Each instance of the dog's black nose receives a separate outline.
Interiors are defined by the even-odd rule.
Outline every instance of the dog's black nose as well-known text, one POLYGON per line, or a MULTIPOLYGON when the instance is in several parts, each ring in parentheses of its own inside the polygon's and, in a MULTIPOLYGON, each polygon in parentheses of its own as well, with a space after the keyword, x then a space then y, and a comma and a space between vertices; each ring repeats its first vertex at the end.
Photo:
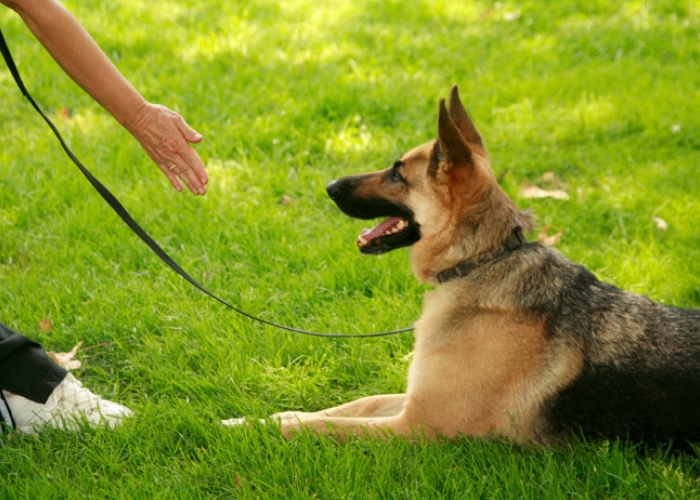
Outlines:
POLYGON ((342 184, 339 180, 335 180, 326 185, 326 190, 328 194, 331 199, 336 200, 340 194, 342 188, 342 184))

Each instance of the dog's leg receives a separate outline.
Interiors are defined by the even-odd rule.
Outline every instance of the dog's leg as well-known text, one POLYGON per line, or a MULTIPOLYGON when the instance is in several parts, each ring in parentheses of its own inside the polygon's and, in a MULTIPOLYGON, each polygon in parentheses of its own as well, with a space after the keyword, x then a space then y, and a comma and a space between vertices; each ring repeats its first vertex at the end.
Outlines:
POLYGON ((296 420, 302 418, 324 417, 341 418, 364 417, 385 417, 394 416, 400 413, 404 406, 406 394, 392 394, 390 395, 380 395, 364 397, 354 401, 335 407, 315 412, 300 412, 290 411, 278 413, 272 416, 272 418, 280 421, 289 420, 296 420))
POLYGON ((410 435, 412 430, 406 419, 404 408, 406 400, 406 394, 394 394, 365 397, 333 408, 311 413, 299 412, 285 412, 272 416, 280 422, 283 434, 288 438, 294 433, 307 428, 318 432, 335 434, 341 437, 350 433, 358 435, 368 434, 383 437, 391 435, 410 435))
MULTIPOLYGON (((405 421, 404 409, 406 398, 406 394, 390 394, 365 397, 339 406, 315 412, 295 412, 291 411, 279 413, 272 416, 269 421, 278 422, 286 438, 303 429, 312 429, 319 432, 330 433, 341 435, 351 432, 359 435, 372 434, 385 437, 390 434, 407 435, 411 434, 411 428, 405 421)), ((221 421, 225 425, 231 426, 244 425, 248 421, 244 418, 221 421)))
MULTIPOLYGON (((387 417, 373 417, 367 418, 315 416, 310 418, 306 417, 281 421, 280 424, 283 435, 288 438, 304 430, 312 430, 319 433, 328 434, 343 438, 353 434, 359 436, 371 436, 383 438, 394 436, 414 436, 414 429, 406 419, 403 412, 398 415, 387 417)), ((415 429, 419 431, 420 427, 415 429)))

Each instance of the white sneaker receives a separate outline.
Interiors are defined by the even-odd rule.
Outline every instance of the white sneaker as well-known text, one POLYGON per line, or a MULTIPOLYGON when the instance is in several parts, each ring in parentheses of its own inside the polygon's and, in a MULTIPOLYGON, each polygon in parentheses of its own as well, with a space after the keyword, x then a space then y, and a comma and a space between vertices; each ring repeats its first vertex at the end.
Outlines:
POLYGON ((117 403, 104 399, 85 388, 70 372, 65 378, 54 390, 45 404, 39 404, 23 397, 3 390, 6 403, 10 410, 16 429, 25 433, 34 433, 45 425, 68 430, 79 430, 79 422, 84 419, 95 426, 105 421, 111 428, 121 423, 122 419, 133 414, 128 408, 117 403))

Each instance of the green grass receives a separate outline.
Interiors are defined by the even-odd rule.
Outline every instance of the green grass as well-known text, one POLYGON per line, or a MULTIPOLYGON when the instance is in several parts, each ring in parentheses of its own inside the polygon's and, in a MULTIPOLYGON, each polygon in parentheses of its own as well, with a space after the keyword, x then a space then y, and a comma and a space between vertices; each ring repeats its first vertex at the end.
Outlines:
MULTIPOLYGON (((360 257, 353 242, 363 224, 342 216, 324 194, 325 183, 341 175, 385 167, 406 149, 435 137, 438 100, 456 83, 490 150, 492 163, 508 193, 539 216, 538 229, 546 224, 566 230, 560 249, 607 281, 669 304, 700 307, 700 101, 700 3, 696 0, 661 1, 464 2, 405 2, 380 0, 159 2, 71 0, 66 3, 147 99, 177 109, 206 139, 196 148, 210 169, 210 191, 203 199, 175 192, 130 136, 66 78, 11 11, 0 11, 0 22, 29 90, 55 120, 73 149, 163 247, 196 278, 238 306, 267 319, 326 332, 367 332, 408 326, 419 316, 424 289, 411 275, 405 249, 377 258, 360 257), (538 183, 552 170, 572 196, 568 201, 519 199, 521 185, 538 183), (665 232, 655 227, 654 216, 669 223, 665 232), (61 119, 63 108, 72 110, 72 120, 61 119)), ((404 390, 411 334, 376 340, 321 340, 277 331, 233 314, 174 275, 122 224, 63 155, 51 133, 14 86, 8 72, 0 71, 2 142, 0 153, 0 320, 57 352, 86 341, 79 378, 96 392, 129 405, 138 415, 119 429, 0 436, 0 498, 689 498, 700 495, 698 455, 645 451, 631 443, 579 442, 566 449, 532 449, 476 439, 412 445, 404 441, 353 440, 345 443, 303 435, 286 442, 274 427, 221 428, 219 419, 294 409, 317 409, 361 396, 404 390), (38 324, 46 317, 53 326, 46 332, 38 324)))

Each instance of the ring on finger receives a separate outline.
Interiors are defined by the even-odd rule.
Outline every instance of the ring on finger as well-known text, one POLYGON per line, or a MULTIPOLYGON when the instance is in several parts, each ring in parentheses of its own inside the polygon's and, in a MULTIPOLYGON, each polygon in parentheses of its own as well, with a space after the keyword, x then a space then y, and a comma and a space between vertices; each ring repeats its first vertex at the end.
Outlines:
POLYGON ((173 171, 174 171, 177 166, 176 164, 173 164, 168 167, 168 170, 172 172, 173 171))

